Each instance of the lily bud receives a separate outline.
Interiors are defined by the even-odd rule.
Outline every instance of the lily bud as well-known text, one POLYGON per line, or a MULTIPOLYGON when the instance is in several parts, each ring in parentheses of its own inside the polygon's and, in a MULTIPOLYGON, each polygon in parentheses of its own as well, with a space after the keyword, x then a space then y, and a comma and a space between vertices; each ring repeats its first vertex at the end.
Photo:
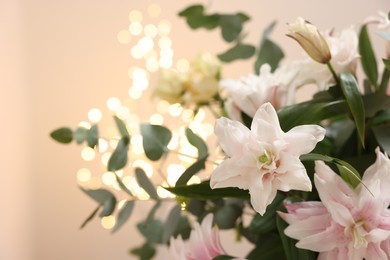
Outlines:
POLYGON ((299 16, 296 21, 292 24, 288 24, 290 33, 286 35, 296 40, 312 59, 318 62, 323 64, 327 64, 331 59, 331 55, 329 47, 327 43, 316 27, 299 16))

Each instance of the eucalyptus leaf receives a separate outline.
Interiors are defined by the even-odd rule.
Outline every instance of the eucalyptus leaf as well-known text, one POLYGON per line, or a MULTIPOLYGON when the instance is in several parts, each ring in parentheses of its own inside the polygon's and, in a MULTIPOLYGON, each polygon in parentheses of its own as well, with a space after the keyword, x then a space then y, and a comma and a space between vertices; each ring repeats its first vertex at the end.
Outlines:
POLYGON ((271 71, 274 71, 277 67, 280 61, 284 58, 284 54, 282 49, 276 44, 272 41, 268 39, 265 39, 260 47, 256 62, 255 63, 255 73, 258 74, 260 73, 260 69, 263 64, 269 64, 271 68, 271 71))
POLYGON ((114 115, 114 119, 118 129, 122 137, 126 137, 126 138, 130 139, 130 135, 125 124, 119 117, 115 116, 114 115))
POLYGON ((178 15, 182 17, 186 17, 197 16, 203 14, 204 9, 203 5, 196 4, 188 7, 178 13, 178 15))
POLYGON ((123 225, 130 217, 134 207, 135 203, 132 199, 131 201, 126 201, 122 208, 120 210, 118 214, 117 220, 115 225, 113 229, 112 228, 112 233, 113 233, 119 230, 123 225))
POLYGON ((219 25, 220 17, 219 15, 215 14, 211 15, 202 15, 189 17, 187 20, 188 25, 193 29, 204 28, 208 30, 214 29, 215 28, 219 25))
POLYGON ((162 241, 163 243, 167 243, 172 235, 173 235, 179 223, 181 215, 181 210, 180 205, 176 204, 171 210, 165 222, 164 231, 163 229, 162 237, 162 241))
POLYGON ((117 173, 114 173, 116 178, 116 180, 120 188, 128 194, 128 195, 133 196, 132 192, 131 192, 123 182, 120 177, 119 177, 117 173))
POLYGON ((193 176, 197 173, 205 168, 205 164, 207 157, 207 156, 203 158, 201 158, 184 171, 179 178, 176 183, 175 186, 183 186, 187 184, 187 183, 191 178, 193 176))
POLYGON ((230 49, 223 53, 218 55, 218 57, 221 61, 226 62, 231 62, 235 60, 242 59, 247 59, 253 56, 255 52, 255 47, 251 45, 247 44, 238 43, 230 49))
POLYGON ((220 15, 220 24, 222 36, 225 41, 230 42, 234 41, 239 35, 241 33, 243 26, 242 22, 242 18, 238 15, 220 15))
POLYGON ((84 228, 86 225, 87 224, 95 217, 101 206, 99 204, 96 209, 89 215, 85 221, 84 220, 80 227, 80 229, 84 228))
POLYGON ((282 58, 283 60, 284 54, 281 48, 276 44, 272 41, 268 39, 271 33, 276 25, 276 21, 273 21, 264 31, 259 45, 259 49, 257 57, 255 64, 255 73, 259 75, 259 70, 262 65, 266 63, 268 63, 271 67, 272 71, 274 71, 279 63, 282 58))
POLYGON ((122 137, 118 143, 108 162, 108 171, 116 171, 121 169, 125 167, 127 163, 128 159, 129 139, 126 137, 122 137))
POLYGON ((143 169, 137 167, 135 170, 136 178, 137 181, 140 187, 144 189, 149 195, 152 199, 157 200, 159 200, 158 193, 157 195, 156 189, 150 180, 147 176, 143 169))
POLYGON ((167 190, 179 196, 185 197, 193 199, 204 199, 202 200, 224 198, 228 197, 237 198, 249 199, 249 194, 247 190, 243 190, 236 188, 225 188, 211 189, 209 182, 204 182, 197 184, 184 186, 168 187, 163 187, 167 190))
POLYGON ((198 157, 201 158, 206 157, 208 154, 208 148, 206 144, 202 138, 194 133, 190 128, 187 128, 185 132, 185 134, 190 144, 197 148, 198 152, 198 157))
POLYGON ((93 125, 87 132, 87 143, 90 148, 93 148, 98 145, 98 141, 99 137, 98 127, 97 125, 93 125))
POLYGON ((168 145, 172 137, 172 134, 168 128, 159 125, 145 124, 141 124, 141 132, 143 139, 143 145, 145 153, 148 158, 153 161, 159 160, 162 156, 162 155, 168 151, 167 145, 168 145))
POLYGON ((242 214, 242 208, 241 208, 237 205, 233 204, 229 204, 225 203, 225 205, 221 207, 217 208, 217 209, 214 214, 214 223, 221 229, 230 229, 235 227, 236 225, 237 220, 242 214))
POLYGON ((105 189, 94 189, 96 190, 90 189, 85 189, 81 187, 81 190, 91 198, 97 202, 103 207, 103 208, 99 216, 102 217, 111 215, 114 212, 116 204, 116 199, 114 195, 109 191, 105 189))
POLYGON ((73 140, 73 133, 72 129, 66 127, 62 127, 55 130, 50 133, 51 138, 52 138, 56 141, 64 144, 71 143, 73 140))
POLYGON ((87 136, 87 131, 89 130, 83 127, 79 127, 77 128, 76 129, 73 134, 74 136, 74 138, 77 144, 81 144, 82 143, 86 140, 87 136))
POLYGON ((149 242, 153 244, 158 243, 162 243, 162 235, 164 228, 164 224, 161 220, 155 219, 151 220, 147 220, 137 224, 137 227, 139 231, 147 240, 149 242))
POLYGON ((376 126, 372 128, 372 129, 374 133, 375 137, 379 144, 382 148, 384 150, 388 153, 386 154, 390 154, 390 125, 379 125, 381 126, 376 126))
POLYGON ((370 81, 372 85, 376 87, 377 86, 378 74, 377 64, 375 54, 372 47, 367 28, 367 25, 363 25, 361 29, 359 35, 359 52, 361 57, 361 61, 363 69, 367 77, 370 81))
POLYGON ((189 238, 190 235, 192 230, 189 222, 187 217, 182 215, 181 215, 179 219, 179 222, 177 226, 175 231, 172 236, 175 237, 176 237, 179 235, 185 240, 189 238))
POLYGON ((135 248, 130 251, 131 254, 138 256, 140 260, 148 260, 152 259, 156 252, 156 250, 150 243, 146 242, 146 243, 141 246, 142 247, 135 248))
POLYGON ((346 100, 355 123, 356 128, 362 145, 364 148, 365 142, 364 138, 365 134, 365 110, 362 98, 358 89, 358 86, 355 78, 352 74, 348 73, 341 73, 340 77, 341 85, 342 90, 346 100))

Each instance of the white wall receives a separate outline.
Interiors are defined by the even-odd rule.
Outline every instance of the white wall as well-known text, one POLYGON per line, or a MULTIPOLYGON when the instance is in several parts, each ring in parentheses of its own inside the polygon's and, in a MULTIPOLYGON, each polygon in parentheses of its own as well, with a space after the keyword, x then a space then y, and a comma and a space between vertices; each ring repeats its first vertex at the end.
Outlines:
POLYGON ((0 113, 1 125, 0 134, 1 138, 0 161, 0 172, 1 182, 0 195, 1 199, 0 228, 0 259, 29 260, 32 255, 32 238, 31 234, 32 220, 31 194, 32 188, 31 183, 33 171, 31 166, 31 156, 30 152, 31 144, 31 105, 24 76, 23 50, 24 42, 22 1, 17 0, 13 1, 0 1, 0 87, 1 91, 0 98, 0 113))
MULTIPOLYGON (((76 184, 75 172, 81 167, 90 167, 100 171, 91 164, 82 161, 79 154, 80 149, 77 145, 64 146, 53 142, 48 135, 51 130, 61 126, 75 126, 80 121, 86 119, 88 110, 93 107, 104 108, 106 99, 111 96, 126 96, 130 81, 127 75, 128 68, 134 63, 129 54, 129 46, 118 44, 116 33, 128 26, 128 13, 133 9, 146 10, 146 6, 153 1, 91 0, 0 0, 0 79, 1 93, 0 112, 3 122, 1 132, 2 142, 0 172, 3 182, 0 190, 2 210, 0 217, 0 259, 14 260, 129 259, 127 251, 130 247, 141 244, 140 237, 134 227, 134 221, 143 217, 143 206, 139 205, 132 223, 113 236, 101 227, 96 220, 80 232, 78 226, 95 207, 93 202, 80 192, 76 184)), ((230 1, 214 0, 211 11, 244 11, 253 17, 249 27, 248 42, 256 43, 262 31, 275 18, 280 22, 271 37, 283 46, 290 57, 298 57, 301 51, 297 44, 286 37, 286 23, 294 20, 298 16, 303 16, 322 29, 333 27, 341 29, 381 10, 389 11, 389 0, 366 1, 362 0, 334 1, 284 1, 234 0, 230 1)), ((191 32, 175 14, 184 7, 197 1, 165 1, 158 1, 163 11, 161 17, 173 22, 172 38, 176 57, 190 59, 200 50, 207 50, 216 53, 227 48, 218 34, 203 31, 191 32)), ((225 76, 235 77, 252 72, 251 66, 244 62, 239 62, 225 69, 225 76)))

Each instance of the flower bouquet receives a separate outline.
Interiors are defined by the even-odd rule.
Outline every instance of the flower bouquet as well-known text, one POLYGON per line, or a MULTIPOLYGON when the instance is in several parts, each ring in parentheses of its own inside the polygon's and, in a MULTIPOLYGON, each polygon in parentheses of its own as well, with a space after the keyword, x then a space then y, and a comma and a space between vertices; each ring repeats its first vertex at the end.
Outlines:
MULTIPOLYGON (((191 110, 194 117, 205 106, 216 118, 214 130, 219 149, 212 158, 211 144, 189 127, 184 127, 184 138, 196 150, 196 156, 183 154, 170 148, 173 135, 171 129, 161 124, 144 123, 140 125, 144 155, 152 162, 160 162, 158 170, 164 178, 163 166, 169 155, 192 158, 191 164, 181 172, 174 185, 165 182, 160 185, 175 202, 166 218, 160 220, 155 212, 165 203, 142 167, 131 164, 128 151, 132 144, 132 135, 128 127, 129 122, 114 114, 114 120, 119 134, 107 164, 107 170, 115 176, 117 187, 127 198, 120 203, 110 188, 93 189, 81 187, 82 191, 97 203, 97 207, 81 226, 85 226, 94 217, 116 216, 116 224, 111 231, 116 232, 130 217, 138 198, 121 177, 123 172, 134 175, 138 184, 155 203, 143 222, 137 223, 137 228, 145 238, 145 243, 131 252, 144 260, 154 257, 157 245, 167 245, 173 259, 390 259, 390 161, 387 154, 390 150, 390 71, 389 50, 386 58, 378 59, 370 40, 370 30, 375 27, 375 33, 383 39, 383 44, 390 45, 390 22, 387 14, 367 18, 357 33, 353 27, 338 31, 321 31, 301 17, 288 25, 287 35, 301 45, 305 53, 301 61, 283 62, 284 53, 280 47, 269 38, 275 23, 266 28, 259 46, 244 43, 243 27, 250 17, 243 13, 228 14, 210 13, 201 5, 192 5, 178 13, 192 29, 220 30, 223 39, 232 46, 215 59, 210 54, 201 54, 191 63, 186 73, 162 68, 153 93, 155 97, 191 110), (219 229, 233 229, 237 239, 244 238, 254 245, 251 251, 232 256, 220 243, 219 229), (227 79, 221 72, 221 66, 239 59, 247 59, 255 56, 254 73, 237 79, 227 79), (296 92, 303 87, 316 89, 312 99, 296 103, 296 92), (195 175, 206 176, 196 183, 192 181, 195 175)), ((51 132, 52 138, 61 143, 76 142, 98 150, 100 138, 97 124, 87 128, 79 126, 74 130, 65 126, 51 132)))

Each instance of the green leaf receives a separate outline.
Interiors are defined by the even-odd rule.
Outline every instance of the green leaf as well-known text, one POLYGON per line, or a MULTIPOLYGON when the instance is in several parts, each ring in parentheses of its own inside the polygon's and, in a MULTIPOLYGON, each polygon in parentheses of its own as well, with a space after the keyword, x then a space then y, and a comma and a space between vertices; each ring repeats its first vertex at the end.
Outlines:
POLYGON ((141 246, 142 247, 135 248, 130 251, 131 254, 138 256, 140 260, 148 260, 152 259, 156 252, 156 250, 150 243, 146 242, 146 243, 141 246))
POLYGON ((346 162, 340 159, 321 154, 309 153, 311 154, 307 154, 300 156, 300 160, 303 161, 310 161, 321 160, 325 162, 332 163, 336 165, 340 171, 340 174, 342 178, 354 188, 360 183, 367 188, 361 180, 360 174, 359 173, 353 166, 346 162))
POLYGON ((130 139, 130 135, 125 124, 119 117, 115 116, 114 115, 114 119, 118 129, 122 137, 126 137, 126 138, 130 139))
POLYGON ((141 126, 141 132, 143 139, 143 144, 144 150, 146 155, 150 160, 155 161, 161 158, 163 154, 167 152, 168 150, 167 146, 172 138, 172 134, 168 128, 159 125, 143 124, 141 126))
POLYGON ((143 169, 137 167, 135 170, 136 178, 137 181, 140 186, 141 187, 148 193, 151 198, 155 200, 159 200, 158 193, 157 195, 156 189, 150 180, 147 176, 143 169))
POLYGON ((390 62, 389 60, 383 59, 383 64, 384 62, 385 67, 382 74, 382 78, 381 82, 379 86, 379 93, 381 93, 384 95, 387 91, 389 86, 390 74, 390 62))
POLYGON ((283 245, 284 251, 288 260, 315 260, 317 256, 316 255, 313 251, 298 249, 295 245, 298 241, 286 236, 284 233, 285 228, 289 225, 288 224, 278 216, 277 217, 276 221, 279 234, 280 237, 283 245))
POLYGON ((147 220, 143 222, 137 224, 137 227, 139 231, 148 241, 149 242, 153 244, 156 243, 162 243, 162 233, 165 227, 164 228, 164 224, 161 220, 155 219, 151 220, 147 220))
POLYGON ((364 138, 365 132, 365 111, 362 98, 359 92, 357 83, 355 78, 352 74, 348 73, 341 73, 340 77, 341 85, 342 90, 346 100, 355 123, 356 128, 363 148, 365 144, 364 138))
POLYGON ((330 102, 320 102, 318 103, 306 102, 284 107, 278 111, 278 115, 281 127, 285 132, 296 126, 306 124, 317 124, 325 119, 331 118, 335 116, 340 116, 340 114, 344 113, 346 108, 344 100, 338 100, 330 102))
POLYGON ((238 44, 233 47, 225 52, 221 54, 218 55, 218 57, 221 61, 226 62, 231 62, 235 60, 242 59, 247 59, 253 56, 255 52, 255 47, 251 45, 238 43, 238 44))
POLYGON ((365 116, 368 118, 375 116, 378 112, 385 111, 389 109, 390 109, 390 97, 386 95, 384 95, 380 93, 372 93, 374 94, 369 94, 362 97, 365 109, 365 116))
POLYGON ((172 236, 176 238, 179 234, 184 240, 188 239, 192 230, 189 222, 187 216, 183 216, 181 215, 179 219, 179 222, 177 226, 175 231, 172 236))
POLYGON ((131 200, 132 201, 126 201, 122 208, 121 208, 119 213, 117 219, 115 226, 112 230, 112 234, 113 233, 119 230, 122 226, 130 217, 134 207, 135 203, 135 202, 131 200))
POLYGON ((225 203, 225 205, 221 207, 218 207, 215 213, 214 214, 214 223, 221 229, 231 229, 235 227, 236 225, 237 220, 242 214, 242 208, 235 204, 231 203, 225 203))
POLYGON ((119 177, 117 173, 114 172, 116 179, 117 182, 121 189, 127 193, 128 195, 133 196, 132 192, 131 192, 123 182, 120 177, 119 177))
POLYGON ((268 39, 269 36, 276 24, 276 21, 273 21, 264 31, 259 46, 259 50, 257 58, 255 64, 255 73, 258 74, 261 66, 266 63, 270 65, 273 72, 276 68, 282 58, 283 60, 284 54, 281 48, 276 44, 272 41, 268 39))
POLYGON ((377 87, 378 72, 377 68, 377 64, 375 54, 372 47, 367 28, 367 25, 363 25, 360 31, 359 38, 359 54, 360 52, 362 66, 365 73, 368 78, 373 86, 377 87))
POLYGON ((280 209, 282 205, 283 201, 285 197, 279 193, 278 192, 275 198, 272 203, 268 206, 266 211, 264 215, 262 217, 260 214, 256 214, 254 218, 252 220, 249 227, 249 230, 253 233, 261 235, 266 234, 274 229, 276 229, 276 211, 280 209))
POLYGON ((187 128, 185 132, 185 134, 190 144, 197 148, 198 152, 198 157, 201 158, 206 157, 208 154, 208 148, 206 144, 202 138, 197 135, 189 128, 187 128))
POLYGON ((179 196, 185 197, 193 199, 216 199, 230 197, 249 199, 249 194, 247 190, 243 190, 236 188, 225 188, 211 189, 209 182, 201 182, 203 183, 192 185, 183 186, 169 187, 163 187, 173 193, 179 196))
POLYGON ((187 22, 190 28, 194 29, 203 28, 210 30, 216 28, 219 24, 220 16, 216 14, 212 15, 206 15, 192 16, 187 19, 187 22))
POLYGON ((87 134, 88 129, 87 129, 83 127, 78 127, 73 134, 74 134, 74 138, 77 144, 81 144, 82 143, 86 140, 87 134))
POLYGON ((247 14, 240 12, 239 11, 236 15, 240 17, 242 22, 244 23, 250 20, 250 18, 247 14))
POLYGON ((99 204, 96 209, 89 215, 85 221, 81 224, 80 229, 84 228, 86 225, 88 223, 95 217, 101 206, 99 204))
POLYGON ((260 49, 257 59, 255 63, 255 73, 258 74, 260 69, 262 65, 266 63, 270 65, 271 67, 271 71, 274 71, 277 67, 280 61, 284 58, 284 54, 281 48, 276 44, 272 41, 268 39, 266 39, 263 43, 260 49))
POLYGON ((183 10, 178 13, 178 15, 182 17, 186 17, 197 16, 203 14, 204 9, 203 5, 195 4, 197 5, 194 5, 190 6, 183 10))
POLYGON ((223 39, 228 42, 232 42, 233 41, 238 37, 242 30, 243 25, 242 24, 242 18, 238 15, 220 15, 220 25, 223 39))
POLYGON ((165 222, 164 231, 163 229, 162 237, 162 241, 163 243, 167 243, 172 235, 173 235, 179 223, 181 215, 181 210, 180 205, 176 204, 171 210, 165 222))
POLYGON ((262 235, 258 236, 256 245, 254 249, 250 252, 246 258, 247 259, 251 259, 272 260, 282 260, 286 259, 285 253, 283 251, 283 246, 280 238, 274 233, 268 233, 270 234, 262 235))
POLYGON ((386 70, 390 71, 390 60, 384 59, 382 59, 383 62, 386 70))
POLYGON ((205 162, 207 158, 207 157, 203 158, 202 158, 197 161, 184 171, 177 181, 175 185, 176 186, 183 186, 187 184, 187 183, 191 178, 194 175, 200 171, 205 168, 205 162))
POLYGON ((201 5, 193 5, 180 12, 179 11, 179 16, 187 18, 186 19, 186 21, 190 28, 194 29, 203 28, 208 29, 208 30, 216 28, 219 24, 219 15, 215 14, 209 15, 205 15, 204 12, 204 7, 201 5))
POLYGON ((87 132, 87 143, 90 148, 93 148, 98 145, 98 140, 99 136, 98 127, 97 125, 93 125, 87 132))
POLYGON ((390 110, 387 110, 383 111, 379 113, 373 118, 372 119, 372 125, 378 125, 388 121, 390 121, 390 110))
POLYGON ((390 134, 389 136, 390 130, 390 125, 383 125, 379 126, 376 126, 372 128, 374 135, 379 144, 382 148, 384 150, 388 153, 386 154, 390 154, 390 134))
POLYGON ((126 137, 122 137, 118 143, 108 162, 108 171, 113 171, 113 172, 121 169, 125 167, 127 163, 128 159, 129 139, 126 137))
POLYGON ((211 260, 227 260, 234 259, 236 258, 228 255, 220 255, 215 257, 211 260))
POLYGON ((51 138, 52 138, 58 142, 66 144, 69 143, 71 143, 73 139, 73 132, 70 128, 64 127, 62 127, 51 132, 50 134, 51 138))
POLYGON ((100 204, 103 208, 99 216, 102 217, 111 215, 114 212, 116 204, 116 199, 114 195, 109 191, 105 189, 98 189, 92 190, 85 189, 81 187, 81 190, 94 200, 100 204))

